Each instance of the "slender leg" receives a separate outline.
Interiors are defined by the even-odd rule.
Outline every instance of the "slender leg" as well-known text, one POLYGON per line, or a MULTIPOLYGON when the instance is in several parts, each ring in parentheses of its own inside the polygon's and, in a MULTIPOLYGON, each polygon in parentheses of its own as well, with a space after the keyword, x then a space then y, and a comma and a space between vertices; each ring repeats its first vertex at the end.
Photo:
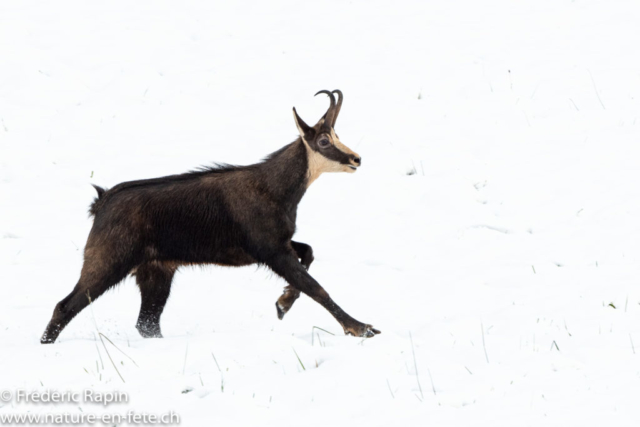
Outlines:
MULTIPOLYGON (((284 316, 291 308, 300 295, 300 291, 290 285, 285 287, 284 291, 276 303, 277 313, 279 319, 282 320, 284 316)), ((311 246, 299 242, 291 241, 291 245, 300 261, 307 271, 314 259, 311 246)))
POLYGON ((105 263, 95 262, 90 258, 85 260, 79 281, 78 282, 71 293, 56 305, 52 318, 47 327, 41 339, 41 344, 53 343, 58 337, 61 332, 75 316, 87 306, 90 302, 94 301, 98 298, 106 291, 121 281, 128 273, 129 269, 123 266, 116 266, 108 265, 105 263))
POLYGON ((294 251, 290 249, 284 249, 283 251, 267 260, 264 263, 270 267, 274 272, 282 277, 294 288, 306 294, 327 309, 342 326, 347 335, 351 335, 365 337, 371 337, 381 332, 375 329, 370 325, 361 323, 353 318, 345 312, 332 300, 327 292, 310 276, 306 270, 298 260, 294 251))
POLYGON ((136 327, 141 335, 146 338, 155 337, 162 338, 160 326, 160 318, 165 306, 170 293, 171 285, 175 271, 175 267, 165 264, 157 262, 151 262, 139 266, 136 270, 136 280, 141 293, 141 307, 139 316, 136 327))

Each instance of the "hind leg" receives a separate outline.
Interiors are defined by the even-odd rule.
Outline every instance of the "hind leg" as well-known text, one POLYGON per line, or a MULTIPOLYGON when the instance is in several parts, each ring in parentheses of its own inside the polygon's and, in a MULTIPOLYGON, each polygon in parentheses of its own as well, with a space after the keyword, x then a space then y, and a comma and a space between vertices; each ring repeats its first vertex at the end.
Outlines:
POLYGON ((41 344, 53 343, 58 337, 61 332, 75 316, 87 306, 90 302, 94 301, 98 298, 106 291, 121 281, 127 274, 129 270, 125 265, 111 265, 103 261, 100 257, 93 254, 89 250, 85 252, 85 260, 80 279, 71 293, 57 304, 54 310, 52 318, 47 327, 41 339, 41 344))
POLYGON ((175 267, 167 263, 153 262, 149 262, 138 267, 136 271, 136 280, 141 292, 141 307, 139 316, 136 327, 141 335, 146 338, 156 337, 161 339, 160 318, 170 293, 171 284, 175 271, 175 267))

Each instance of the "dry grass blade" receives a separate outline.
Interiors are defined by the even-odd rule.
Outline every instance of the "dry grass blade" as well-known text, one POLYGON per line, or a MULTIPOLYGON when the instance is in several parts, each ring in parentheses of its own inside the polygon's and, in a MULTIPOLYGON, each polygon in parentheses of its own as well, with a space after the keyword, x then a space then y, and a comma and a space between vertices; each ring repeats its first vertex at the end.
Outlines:
POLYGON ((483 323, 481 322, 482 341, 485 357, 485 358, 488 364, 489 362, 488 356, 486 348, 484 330, 483 323))
POLYGON ((92 301, 88 290, 86 295, 89 301, 89 305, 91 310, 93 321, 104 349, 115 370, 123 383, 127 383, 126 382, 123 377, 119 371, 110 354, 103 339, 104 335, 99 331, 93 310, 92 305, 92 301))
POLYGON ((123 351, 105 335, 100 332, 99 331, 99 335, 101 335, 105 339, 121 353, 125 356, 137 367, 139 367, 133 358, 132 358, 127 354, 123 351))
POLYGON ((335 334, 324 329, 316 326, 313 326, 312 329, 312 346, 314 345, 315 339, 314 335, 316 334, 318 334, 318 339, 320 343, 321 347, 322 346, 322 342, 320 341, 320 337, 318 333, 316 331, 315 333, 315 329, 317 329, 324 332, 329 334, 335 336, 335 334))
POLYGON ((304 370, 306 371, 306 369, 304 365, 299 356, 295 350, 296 349, 292 347, 293 351, 297 358, 299 362, 303 369, 304 370))
POLYGON ((421 384, 419 379, 419 375, 417 366, 417 362, 415 354, 414 346, 412 338, 411 332, 409 332, 410 339, 414 364, 415 374, 420 393, 422 399, 418 399, 422 402, 424 399, 423 390, 422 392, 421 384))

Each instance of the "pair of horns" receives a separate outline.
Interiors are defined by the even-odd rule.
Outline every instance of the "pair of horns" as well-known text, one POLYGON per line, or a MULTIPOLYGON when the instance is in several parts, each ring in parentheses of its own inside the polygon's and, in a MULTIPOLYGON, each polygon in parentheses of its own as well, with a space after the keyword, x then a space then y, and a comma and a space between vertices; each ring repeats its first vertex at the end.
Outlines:
MULTIPOLYGON (((335 127, 336 120, 341 108, 343 100, 343 93, 339 90, 330 91, 326 90, 322 90, 313 95, 316 96, 321 93, 329 95, 330 101, 330 107, 321 119, 324 120, 321 128, 326 132, 330 132, 331 129, 335 127), (338 101, 335 100, 334 93, 338 93, 338 101)), ((295 120, 298 127, 303 138, 313 129, 305 123, 299 116, 294 106, 293 111, 295 120)))
POLYGON ((343 100, 343 93, 339 90, 327 91, 329 90, 322 90, 313 95, 316 96, 322 93, 328 95, 330 99, 330 106, 324 116, 325 120, 325 124, 334 129, 338 115, 340 111, 343 100), (338 98, 337 105, 334 95, 334 93, 338 94, 338 98))

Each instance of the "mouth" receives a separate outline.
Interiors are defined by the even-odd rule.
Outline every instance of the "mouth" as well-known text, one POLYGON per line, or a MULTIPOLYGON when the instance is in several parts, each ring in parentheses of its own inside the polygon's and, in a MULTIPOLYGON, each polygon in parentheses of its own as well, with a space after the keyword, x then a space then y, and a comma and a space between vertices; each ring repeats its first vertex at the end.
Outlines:
POLYGON ((358 169, 354 166, 348 165, 348 167, 355 171, 356 170, 358 169))

